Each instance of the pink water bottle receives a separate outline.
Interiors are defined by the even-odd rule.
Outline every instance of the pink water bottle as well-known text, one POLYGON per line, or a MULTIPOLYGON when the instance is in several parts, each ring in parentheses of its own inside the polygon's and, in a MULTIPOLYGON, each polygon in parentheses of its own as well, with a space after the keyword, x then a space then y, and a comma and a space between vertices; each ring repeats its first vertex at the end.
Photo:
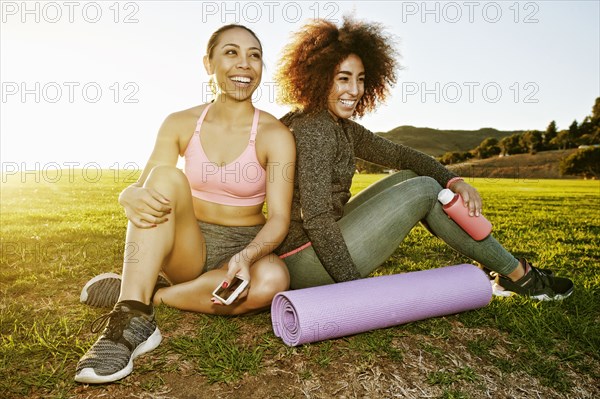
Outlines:
POLYGON ((446 213, 466 232, 475 240, 479 241, 484 239, 491 233, 492 227, 491 223, 483 216, 469 216, 469 209, 465 207, 461 196, 453 192, 449 189, 442 189, 438 195, 438 200, 443 204, 443 208, 446 213))

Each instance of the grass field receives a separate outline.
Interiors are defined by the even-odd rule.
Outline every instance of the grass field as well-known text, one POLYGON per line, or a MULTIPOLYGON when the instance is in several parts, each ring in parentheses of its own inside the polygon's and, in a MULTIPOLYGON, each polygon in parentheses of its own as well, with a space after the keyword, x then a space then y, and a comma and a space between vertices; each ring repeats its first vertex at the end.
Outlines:
MULTIPOLYGON (((422 321, 334 340, 289 349, 272 333, 269 314, 232 318, 201 315, 160 307, 156 313, 165 340, 158 349, 136 360, 133 374, 118 383, 102 386, 86 386, 73 382, 76 362, 97 337, 89 331, 90 323, 104 311, 79 304, 79 290, 91 276, 105 271, 120 272, 126 219, 116 200, 119 192, 135 177, 111 170, 90 176, 77 171, 48 175, 4 176, 1 190, 0 349, 0 398, 40 397, 73 398, 113 397, 158 398, 392 398, 600 398, 600 185, 599 181, 557 180, 472 179, 484 198, 484 212, 494 225, 495 235, 516 257, 524 256, 538 265, 575 280, 576 291, 569 299, 558 303, 539 303, 523 298, 495 299, 486 308, 457 315, 422 321)), ((375 274, 389 274, 469 262, 418 226, 390 259, 375 274)), ((363 175, 355 178, 354 194, 382 176, 363 175)))

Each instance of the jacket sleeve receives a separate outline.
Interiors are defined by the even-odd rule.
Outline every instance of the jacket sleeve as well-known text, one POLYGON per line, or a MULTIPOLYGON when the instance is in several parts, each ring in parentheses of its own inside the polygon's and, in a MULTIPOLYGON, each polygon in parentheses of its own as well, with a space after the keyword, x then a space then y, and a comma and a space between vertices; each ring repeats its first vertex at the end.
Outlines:
POLYGON ((311 124, 305 124, 294 128, 297 148, 297 176, 304 229, 321 263, 333 280, 337 282, 353 280, 361 277, 350 255, 333 211, 332 196, 332 167, 336 154, 336 142, 334 132, 327 131, 327 127, 311 124))
POLYGON ((396 169, 409 169, 413 171, 418 175, 432 177, 444 188, 448 181, 452 178, 457 176, 432 157, 419 151, 403 145, 395 143, 377 135, 360 125, 353 122, 353 138, 354 142, 355 156, 361 159, 384 166, 396 169))

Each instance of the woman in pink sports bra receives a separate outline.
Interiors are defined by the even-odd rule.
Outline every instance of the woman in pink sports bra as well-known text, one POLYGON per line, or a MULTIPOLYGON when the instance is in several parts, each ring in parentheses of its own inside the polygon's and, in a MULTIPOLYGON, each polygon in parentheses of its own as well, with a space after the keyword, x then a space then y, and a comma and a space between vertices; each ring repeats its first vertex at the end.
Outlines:
POLYGON ((82 290, 81 301, 89 305, 112 308, 106 330, 78 363, 75 380, 86 383, 105 383, 120 379, 131 373, 133 358, 157 347, 162 339, 154 316, 154 305, 162 303, 180 309, 205 313, 235 315, 268 308, 275 293, 288 289, 289 277, 285 263, 271 253, 286 237, 290 221, 295 155, 294 138, 288 129, 273 116, 254 107, 250 98, 262 79, 262 45, 252 31, 240 25, 227 25, 214 32, 209 41, 204 62, 215 96, 214 101, 169 115, 160 128, 153 152, 138 181, 124 190, 118 199, 129 219, 122 277, 113 273, 105 273, 90 280, 82 290), (222 283, 227 286, 236 275, 250 281, 249 287, 231 305, 224 305, 211 294, 222 283), (179 156, 185 157, 185 174, 175 167, 179 156), (268 218, 262 213, 265 200, 268 206, 268 218))

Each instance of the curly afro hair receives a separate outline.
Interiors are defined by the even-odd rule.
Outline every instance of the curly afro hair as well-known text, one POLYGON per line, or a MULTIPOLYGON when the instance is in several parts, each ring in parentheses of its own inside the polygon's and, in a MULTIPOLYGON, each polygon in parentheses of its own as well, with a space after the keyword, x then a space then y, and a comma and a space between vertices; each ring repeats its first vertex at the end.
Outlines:
POLYGON ((351 54, 356 54, 362 61, 365 69, 364 94, 355 109, 354 116, 362 117, 365 113, 375 110, 379 102, 383 102, 389 93, 390 88, 396 83, 397 55, 392 37, 385 34, 380 24, 356 21, 349 17, 344 17, 343 25, 340 29, 334 24, 323 19, 318 19, 308 23, 293 35, 292 42, 285 47, 279 67, 275 75, 279 90, 278 95, 278 102, 292 106, 297 109, 310 113, 327 107, 327 97, 332 86, 336 67, 351 54))

